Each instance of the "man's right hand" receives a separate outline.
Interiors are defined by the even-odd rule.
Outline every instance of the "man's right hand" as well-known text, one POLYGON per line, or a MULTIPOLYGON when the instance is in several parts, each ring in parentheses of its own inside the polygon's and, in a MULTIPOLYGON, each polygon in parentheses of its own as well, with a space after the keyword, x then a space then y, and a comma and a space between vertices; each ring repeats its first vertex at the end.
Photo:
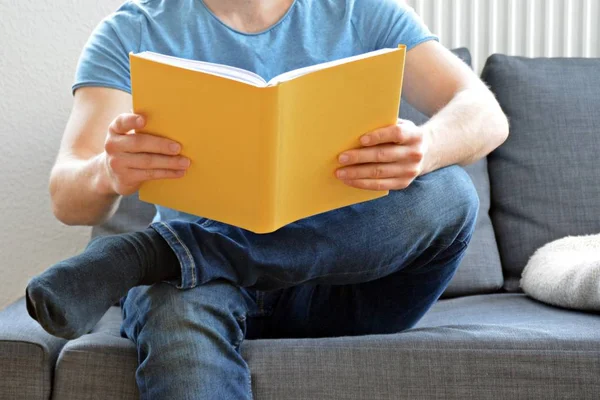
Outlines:
POLYGON ((142 133, 135 133, 136 129, 142 129, 146 122, 142 116, 134 114, 121 114, 113 120, 109 127, 109 131, 104 146, 104 151, 101 155, 106 169, 112 191, 120 195, 129 195, 135 193, 144 181, 159 179, 175 179, 184 176, 190 164, 190 160, 180 155, 181 145, 169 139, 142 133))

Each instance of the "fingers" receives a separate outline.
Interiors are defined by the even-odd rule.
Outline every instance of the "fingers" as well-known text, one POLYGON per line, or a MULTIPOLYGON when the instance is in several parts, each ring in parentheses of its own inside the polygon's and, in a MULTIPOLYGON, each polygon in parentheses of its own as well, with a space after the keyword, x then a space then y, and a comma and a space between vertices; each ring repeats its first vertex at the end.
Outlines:
POLYGON ((114 186, 116 193, 123 195, 129 195, 139 190, 141 184, 145 181, 163 179, 177 179, 183 177, 187 171, 183 170, 162 170, 160 169, 148 170, 128 169, 126 174, 119 174, 113 177, 114 181, 114 186))
POLYGON ((145 119, 141 116, 131 113, 124 113, 115 118, 109 126, 109 132, 116 134, 126 134, 131 131, 135 129, 142 129, 145 125, 145 119))
POLYGON ((106 151, 109 153, 125 152, 130 153, 152 153, 170 155, 176 155, 181 151, 181 147, 177 142, 164 138, 144 133, 128 134, 137 129, 141 129, 145 126, 146 122, 142 116, 131 113, 124 113, 115 118, 109 126, 109 134, 105 146, 106 151))
POLYGON ((375 130, 361 137, 360 142, 364 147, 347 151, 339 155, 338 161, 343 167, 336 171, 337 178, 343 181, 346 185, 361 189, 380 191, 391 190, 400 190, 408 187, 421 172, 426 149, 423 139, 424 134, 422 128, 417 127, 410 121, 399 120, 398 124, 375 130))
POLYGON ((134 182, 141 182, 150 180, 167 179, 175 179, 180 178, 184 176, 186 172, 185 170, 154 169, 147 169, 143 170, 139 169, 131 169, 131 173, 128 177, 134 182))
POLYGON ((360 143, 364 146, 374 146, 386 143, 403 144, 405 145, 414 143, 420 140, 421 136, 416 126, 408 121, 401 121, 398 125, 394 125, 378 129, 364 135, 360 139, 360 143))
POLYGON ((348 181, 343 181, 346 185, 360 189, 372 190, 377 191, 397 190, 401 190, 407 188, 414 179, 402 178, 391 178, 389 179, 360 179, 348 181))
POLYGON ((350 165, 372 163, 388 163, 402 161, 420 162, 423 157, 423 152, 420 146, 402 146, 390 144, 384 144, 374 147, 368 147, 350 150, 343 153, 339 156, 338 160, 340 164, 349 166, 350 165))
POLYGON ((420 174, 416 164, 412 163, 378 163, 376 164, 366 164, 340 169, 336 171, 337 178, 346 181, 350 180, 369 179, 409 178, 413 179, 420 174))
POLYGON ((132 113, 119 115, 110 125, 105 143, 104 161, 108 175, 116 192, 123 195, 136 192, 144 181, 163 179, 175 179, 183 177, 190 166, 190 160, 180 155, 181 145, 174 141, 161 137, 133 131, 145 128, 145 118, 132 113))
POLYGON ((145 169, 152 170, 156 169, 161 170, 185 170, 189 167, 191 162, 188 158, 181 156, 169 156, 147 153, 125 153, 117 157, 113 157, 109 159, 110 166, 113 170, 132 169, 145 169))
MULTIPOLYGON (((176 179, 185 176, 187 169, 155 168, 151 169, 149 168, 145 169, 131 168, 127 167, 121 158, 113 158, 108 161, 111 179, 116 193, 123 195, 127 195, 133 193, 139 189, 143 182, 162 179, 176 179)), ((158 160, 155 165, 165 164, 170 166, 171 160, 166 160, 173 157, 164 156, 165 160, 158 160)))
POLYGON ((105 145, 105 150, 109 153, 148 153, 170 155, 178 155, 181 150, 181 145, 178 143, 172 140, 148 134, 138 133, 132 135, 110 134, 105 145))
POLYGON ((170 156, 146 153, 119 153, 115 155, 107 155, 107 162, 111 177, 114 179, 117 193, 123 194, 137 190, 143 182, 150 180, 165 179, 174 179, 183 177, 190 165, 190 160, 181 156, 170 156))

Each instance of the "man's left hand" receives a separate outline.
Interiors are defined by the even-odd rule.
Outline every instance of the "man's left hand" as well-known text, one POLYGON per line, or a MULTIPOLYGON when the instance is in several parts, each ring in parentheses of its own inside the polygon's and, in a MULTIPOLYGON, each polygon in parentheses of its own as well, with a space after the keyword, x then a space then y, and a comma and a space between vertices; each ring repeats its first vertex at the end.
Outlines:
POLYGON ((388 126, 363 135, 360 139, 362 148, 346 151, 339 156, 338 161, 343 167, 336 171, 336 176, 346 184, 356 188, 372 190, 400 190, 409 186, 423 171, 423 163, 427 150, 427 140, 424 129, 407 120, 398 120, 397 125, 388 126))

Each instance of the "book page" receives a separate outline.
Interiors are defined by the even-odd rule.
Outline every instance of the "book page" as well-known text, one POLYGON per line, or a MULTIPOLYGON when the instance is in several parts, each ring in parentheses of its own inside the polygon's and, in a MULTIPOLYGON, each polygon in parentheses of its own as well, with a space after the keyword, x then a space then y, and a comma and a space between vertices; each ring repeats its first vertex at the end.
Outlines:
POLYGON ((203 72, 253 85, 259 87, 263 87, 267 86, 267 82, 260 76, 252 72, 242 69, 221 64, 212 63, 203 61, 192 60, 175 57, 147 51, 135 55, 145 59, 182 68, 203 72))
POLYGON ((386 48, 341 59, 328 62, 305 67, 283 73, 273 78, 268 82, 267 86, 275 86, 280 83, 291 80, 300 76, 302 76, 315 71, 324 69, 366 58, 388 53, 398 49, 386 48))

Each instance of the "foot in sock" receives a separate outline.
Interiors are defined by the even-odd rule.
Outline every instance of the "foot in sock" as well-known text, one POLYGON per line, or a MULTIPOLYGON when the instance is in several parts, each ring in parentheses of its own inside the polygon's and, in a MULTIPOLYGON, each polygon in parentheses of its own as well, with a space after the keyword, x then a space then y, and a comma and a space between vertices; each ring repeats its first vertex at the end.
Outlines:
POLYGON ((178 260, 166 241, 152 227, 143 231, 112 236, 99 237, 91 242, 83 253, 56 264, 31 280, 26 289, 27 309, 30 315, 34 319, 50 334, 67 339, 73 339, 90 331, 109 308, 128 292, 134 286, 151 284, 180 277, 180 269, 178 260))

